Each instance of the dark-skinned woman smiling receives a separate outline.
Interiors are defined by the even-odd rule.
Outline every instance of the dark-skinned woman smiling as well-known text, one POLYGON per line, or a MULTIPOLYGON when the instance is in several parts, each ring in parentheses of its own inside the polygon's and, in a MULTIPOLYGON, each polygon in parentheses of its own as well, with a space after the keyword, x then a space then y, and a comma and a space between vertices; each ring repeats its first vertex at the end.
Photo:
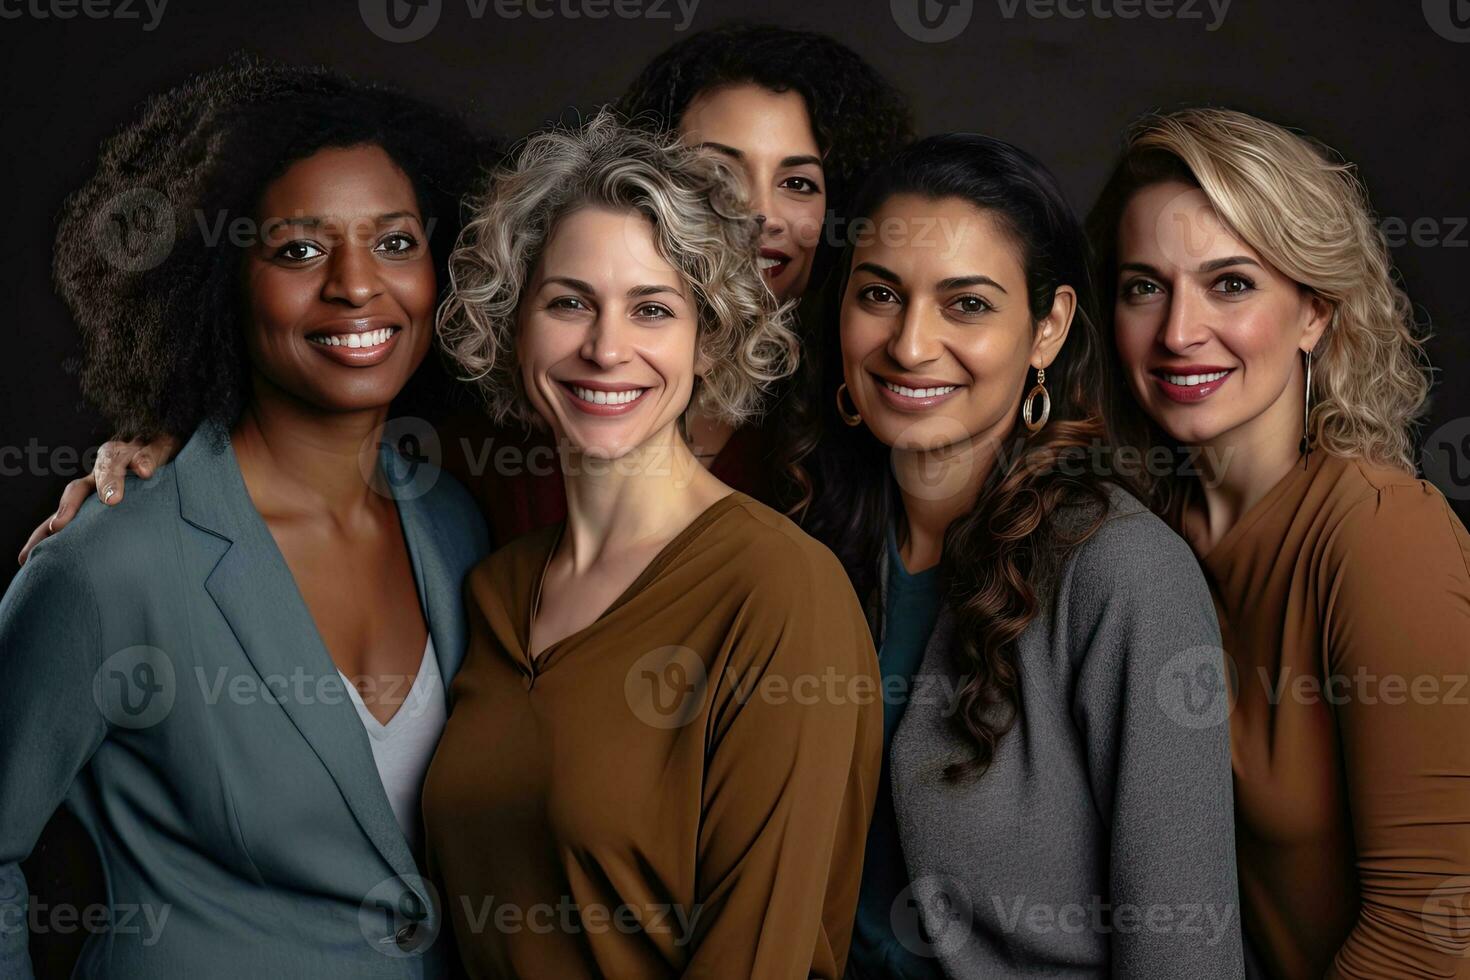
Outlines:
MULTIPOLYGON (((69 533, 39 545, 0 604, 0 909, 7 921, 26 921, 27 886, 19 867, 54 810, 65 801, 98 845, 111 908, 142 910, 156 930, 114 929, 88 938, 77 974, 98 977, 439 977, 447 972, 432 896, 418 877, 419 787, 446 717, 445 689, 466 648, 460 580, 488 548, 484 521, 461 486, 380 446, 380 431, 432 344, 440 261, 457 231, 458 197, 474 171, 479 145, 458 122, 415 100, 329 73, 239 60, 160 95, 102 151, 97 171, 66 206, 56 244, 56 281, 84 336, 82 390, 120 431, 193 433, 174 461, 133 486, 115 516, 89 500, 69 533), (103 222, 131 194, 163 218, 160 254, 123 252, 103 222)), ((0 976, 30 976, 26 931, 0 932, 0 976)))

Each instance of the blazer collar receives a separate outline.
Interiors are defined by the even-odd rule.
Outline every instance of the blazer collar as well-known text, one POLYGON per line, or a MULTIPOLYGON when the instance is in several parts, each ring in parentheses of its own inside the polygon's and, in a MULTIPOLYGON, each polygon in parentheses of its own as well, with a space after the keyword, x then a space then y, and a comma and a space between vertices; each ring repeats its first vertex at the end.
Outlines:
MULTIPOLYGON (((335 680, 338 671, 268 527, 251 502, 226 430, 208 423, 197 430, 175 460, 181 516, 186 521, 227 543, 204 584, 261 678, 305 676, 335 680)), ((295 684, 276 685, 276 700, 328 770, 360 826, 395 872, 427 901, 413 856, 387 800, 361 720, 349 698, 295 700, 295 684)), ((405 499, 390 479, 408 547, 418 592, 447 686, 462 655, 463 626, 453 607, 462 583, 454 580, 444 557, 434 547, 431 520, 422 499, 405 499)), ((390 465, 391 446, 380 445, 380 467, 390 465)))

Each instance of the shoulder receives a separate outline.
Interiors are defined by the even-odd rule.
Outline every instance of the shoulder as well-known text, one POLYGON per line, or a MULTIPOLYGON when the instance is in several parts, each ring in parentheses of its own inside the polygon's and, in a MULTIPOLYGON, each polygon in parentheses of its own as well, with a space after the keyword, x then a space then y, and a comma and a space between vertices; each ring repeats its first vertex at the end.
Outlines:
POLYGON ((1118 588, 1146 587, 1151 595, 1169 587, 1169 582, 1183 580, 1204 589, 1204 580, 1196 556, 1179 535, 1128 491, 1110 484, 1107 508, 1091 507, 1062 519, 1079 522, 1082 517, 1098 521, 1096 530, 1071 552, 1065 564, 1072 588, 1087 593, 1101 593, 1118 599, 1118 588))
POLYGON ((1327 545, 1325 554, 1330 572, 1339 578, 1375 587, 1389 584, 1406 573, 1422 583, 1425 576, 1434 576, 1465 591, 1470 584, 1470 536, 1438 487, 1406 470, 1345 458, 1334 467, 1338 473, 1321 515, 1327 545))
POLYGON ((151 478, 143 479, 130 474, 125 477, 123 499, 113 506, 104 505, 95 494, 88 498, 67 526, 38 545, 32 556, 50 552, 57 560, 85 565, 96 579, 103 580, 117 576, 133 579, 139 570, 152 567, 176 552, 174 532, 183 523, 173 462, 160 466, 151 478))
POLYGON ((754 499, 742 495, 722 517, 722 558, 728 559, 730 571, 753 589, 763 593, 830 594, 842 597, 853 593, 845 571, 830 550, 802 530, 790 519, 754 499))
POLYGON ((489 530, 484 517, 472 496, 454 476, 430 464, 419 464, 423 469, 415 476, 414 485, 425 487, 416 497, 416 501, 442 539, 455 543, 470 563, 478 561, 490 552, 489 530))

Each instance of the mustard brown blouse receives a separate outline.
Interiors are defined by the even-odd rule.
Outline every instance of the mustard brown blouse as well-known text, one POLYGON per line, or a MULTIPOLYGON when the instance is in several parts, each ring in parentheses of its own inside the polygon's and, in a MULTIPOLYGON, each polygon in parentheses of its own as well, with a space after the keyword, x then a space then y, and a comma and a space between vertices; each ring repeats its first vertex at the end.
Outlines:
POLYGON ((1276 978, 1470 978, 1470 920, 1463 911, 1470 896, 1470 602, 1470 538, 1437 489, 1409 473, 1317 452, 1275 486, 1201 559, 1219 605, 1225 647, 1237 673, 1238 695, 1231 722, 1240 890, 1247 937, 1260 966, 1276 978))
POLYGON ((466 582, 471 643, 451 691, 452 713, 423 790, 429 870, 440 889, 466 969, 474 977, 839 977, 844 967, 880 762, 882 716, 876 657, 859 603, 836 558, 787 520, 738 491, 717 502, 672 540, 596 622, 530 658, 527 651, 532 605, 561 528, 547 528, 512 543, 476 567, 466 582))

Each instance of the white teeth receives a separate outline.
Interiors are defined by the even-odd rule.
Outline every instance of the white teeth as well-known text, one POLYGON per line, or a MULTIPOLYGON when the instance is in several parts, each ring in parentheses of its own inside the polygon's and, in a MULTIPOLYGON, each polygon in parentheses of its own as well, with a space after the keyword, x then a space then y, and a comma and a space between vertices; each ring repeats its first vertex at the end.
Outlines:
POLYGON ((609 391, 585 388, 580 386, 572 385, 572 389, 577 396, 585 401, 596 404, 619 405, 631 403, 643 395, 647 389, 642 388, 619 391, 609 391))
POLYGON ((1180 375, 1176 374, 1164 374, 1165 379, 1170 383, 1179 386, 1196 386, 1203 383, 1212 382, 1223 378, 1230 372, 1224 371, 1201 374, 1180 375))
POLYGON ((901 396, 911 398, 927 398, 947 394, 953 391, 957 386, 952 385, 948 386, 924 388, 912 388, 884 381, 885 386, 901 396))
POLYGON ((763 271, 778 266, 785 260, 761 256, 758 259, 758 267, 763 271))
POLYGON ((353 333, 334 335, 310 336, 308 340, 326 346, 343 346, 353 348, 373 347, 386 343, 389 338, 401 328, 395 327, 390 327, 361 333, 353 333))

